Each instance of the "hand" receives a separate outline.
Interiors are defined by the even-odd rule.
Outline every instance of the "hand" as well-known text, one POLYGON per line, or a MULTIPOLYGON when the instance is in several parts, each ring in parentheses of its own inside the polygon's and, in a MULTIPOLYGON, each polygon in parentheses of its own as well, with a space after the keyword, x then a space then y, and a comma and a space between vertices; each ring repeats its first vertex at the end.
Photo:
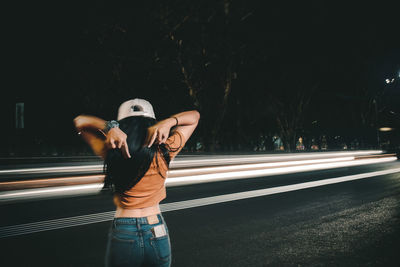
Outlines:
POLYGON ((126 158, 131 158, 131 155, 130 155, 128 146, 126 141, 127 137, 127 136, 123 131, 118 128, 113 128, 109 130, 107 134, 106 145, 114 149, 117 148, 121 149, 122 155, 126 158))
POLYGON ((170 119, 163 120, 148 128, 147 136, 145 141, 144 146, 151 147, 154 143, 158 144, 162 144, 165 143, 169 136, 170 130, 173 125, 174 125, 175 121, 174 119, 168 118, 170 119))

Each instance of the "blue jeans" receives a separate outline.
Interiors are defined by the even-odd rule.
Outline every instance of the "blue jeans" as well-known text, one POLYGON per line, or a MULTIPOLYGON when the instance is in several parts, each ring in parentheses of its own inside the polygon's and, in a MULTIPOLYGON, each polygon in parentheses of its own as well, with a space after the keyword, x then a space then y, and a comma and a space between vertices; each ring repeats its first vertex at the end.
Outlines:
MULTIPOLYGON (((171 249, 169 236, 167 227, 163 217, 160 213, 157 217, 159 222, 154 224, 149 224, 146 218, 114 218, 109 234, 105 262, 107 266, 160 266, 164 267, 171 265, 171 249), (155 234, 154 227, 159 225, 164 225, 166 233, 166 235, 160 236, 159 231, 155 234)), ((160 226, 156 229, 158 230, 164 227, 160 226)))

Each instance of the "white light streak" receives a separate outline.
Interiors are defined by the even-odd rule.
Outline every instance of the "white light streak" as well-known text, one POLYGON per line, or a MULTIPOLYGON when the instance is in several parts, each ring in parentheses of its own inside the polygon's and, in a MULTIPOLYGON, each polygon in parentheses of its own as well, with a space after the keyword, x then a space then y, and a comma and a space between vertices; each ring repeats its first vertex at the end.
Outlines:
POLYGON ((218 173, 199 175, 188 176, 177 178, 169 178, 165 181, 167 186, 178 186, 185 185, 208 182, 213 182, 231 180, 239 179, 260 177, 274 175, 286 174, 300 172, 320 170, 325 169, 329 169, 352 166, 380 163, 393 161, 397 160, 397 157, 386 157, 388 158, 370 159, 358 160, 342 162, 325 163, 306 165, 286 167, 268 169, 254 170, 242 171, 228 172, 218 173))
MULTIPOLYGON (((355 151, 333 152, 321 152, 299 153, 282 154, 277 156, 273 154, 251 155, 240 155, 218 156, 213 155, 195 156, 187 156, 192 159, 186 159, 186 157, 176 158, 171 162, 170 167, 171 169, 185 167, 191 167, 233 164, 256 163, 276 161, 301 160, 320 158, 355 156, 378 154, 384 153, 382 150, 367 150, 363 151, 355 151)), ((93 165, 75 166, 49 167, 29 168, 18 169, 0 170, 0 175, 23 174, 34 174, 38 173, 42 174, 47 173, 62 173, 66 172, 70 173, 75 172, 103 172, 103 164, 91 164, 93 165)))
POLYGON ((103 186, 103 183, 97 183, 93 184, 81 185, 55 187, 35 189, 31 189, 17 190, 1 192, 0 195, 0 202, 13 200, 24 199, 30 199, 40 197, 38 198, 55 197, 62 197, 70 195, 93 194, 95 194, 99 192, 103 186))
POLYGON ((367 150, 363 151, 355 151, 333 152, 321 152, 299 153, 295 153, 276 155, 271 154, 257 155, 250 155, 246 156, 240 155, 236 156, 232 155, 228 157, 224 156, 204 156, 204 158, 199 157, 193 160, 189 159, 183 159, 179 160, 175 159, 175 161, 171 163, 172 168, 185 167, 207 166, 233 164, 256 163, 278 161, 298 160, 302 160, 308 159, 336 157, 357 156, 380 154, 384 152, 381 150, 367 150))
MULTIPOLYGON (((348 161, 319 163, 296 166, 290 166, 284 167, 249 170, 225 171, 227 172, 204 174, 198 175, 184 176, 173 178, 168 178, 166 181, 166 187, 214 182, 240 179, 262 177, 267 176, 284 174, 319 170, 362 165, 388 162, 397 160, 397 157, 387 157, 385 158, 378 158, 348 161)), ((102 182, 93 184, 52 187, 47 188, 19 190, 0 192, 0 203, 5 202, 30 199, 35 198, 61 197, 73 195, 90 194, 97 194, 103 186, 102 182)))
POLYGON ((228 194, 216 196, 170 203, 165 204, 161 205, 161 211, 163 212, 176 210, 203 206, 220 203, 239 200, 263 196, 294 191, 327 185, 351 181, 396 173, 400 172, 400 168, 396 168, 392 169, 359 174, 339 177, 295 184, 270 188, 249 191, 237 193, 228 194))
POLYGON ((53 173, 68 172, 72 172, 93 171, 99 171, 99 172, 103 171, 103 165, 85 165, 83 166, 72 166, 54 167, 32 168, 15 169, 5 170, 0 170, 0 175, 9 174, 17 174, 36 173, 53 173))
POLYGON ((172 170, 168 172, 168 177, 172 178, 173 177, 180 177, 190 175, 196 175, 200 174, 209 173, 233 171, 240 171, 252 169, 260 169, 281 167, 288 166, 299 165, 312 164, 334 162, 349 161, 354 160, 354 156, 352 157, 345 157, 324 159, 310 160, 293 161, 279 162, 263 163, 251 164, 233 165, 214 167, 195 168, 176 170, 172 170))
MULTIPOLYGON (((276 187, 221 195, 202 198, 169 203, 161 204, 160 208, 162 212, 166 212, 192 208, 246 199, 294 191, 328 185, 345 182, 369 178, 396 173, 400 172, 400 168, 395 168, 386 170, 359 174, 339 177, 315 181, 276 187)), ((0 227, 0 238, 15 236, 65 228, 70 227, 79 226, 110 221, 114 218, 115 211, 108 211, 99 213, 62 218, 30 223, 15 225, 0 227)))

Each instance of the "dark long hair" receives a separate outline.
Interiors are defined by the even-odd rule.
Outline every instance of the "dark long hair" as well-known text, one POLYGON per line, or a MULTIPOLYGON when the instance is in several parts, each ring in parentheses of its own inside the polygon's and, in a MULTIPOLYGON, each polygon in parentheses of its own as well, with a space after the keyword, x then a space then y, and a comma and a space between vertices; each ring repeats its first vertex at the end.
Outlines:
MULTIPOLYGON (((156 123, 155 119, 141 116, 131 116, 123 119, 119 121, 119 127, 127 136, 127 143, 131 158, 124 158, 120 149, 112 149, 108 151, 104 161, 104 167, 105 177, 103 189, 111 189, 112 192, 122 193, 136 185, 141 180, 153 161, 154 157, 157 153, 161 153, 168 167, 170 160, 169 151, 165 144, 157 145, 152 145, 149 149, 147 146, 143 146, 147 133, 147 129, 156 123)), ((156 162, 158 166, 158 157, 156 162)))

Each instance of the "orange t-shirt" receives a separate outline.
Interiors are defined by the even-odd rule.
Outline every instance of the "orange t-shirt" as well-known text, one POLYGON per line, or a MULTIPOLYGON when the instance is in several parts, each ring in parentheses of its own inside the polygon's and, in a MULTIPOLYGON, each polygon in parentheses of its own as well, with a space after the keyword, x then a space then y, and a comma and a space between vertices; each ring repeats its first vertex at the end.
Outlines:
MULTIPOLYGON (((127 209, 133 209, 150 207, 156 205, 166 197, 165 180, 168 171, 168 167, 161 153, 157 152, 148 170, 139 182, 130 189, 121 194, 115 194, 114 199, 114 203, 118 206, 127 209)), ((184 146, 186 141, 181 133, 175 130, 165 143, 170 150, 169 154, 171 162, 184 146)))

